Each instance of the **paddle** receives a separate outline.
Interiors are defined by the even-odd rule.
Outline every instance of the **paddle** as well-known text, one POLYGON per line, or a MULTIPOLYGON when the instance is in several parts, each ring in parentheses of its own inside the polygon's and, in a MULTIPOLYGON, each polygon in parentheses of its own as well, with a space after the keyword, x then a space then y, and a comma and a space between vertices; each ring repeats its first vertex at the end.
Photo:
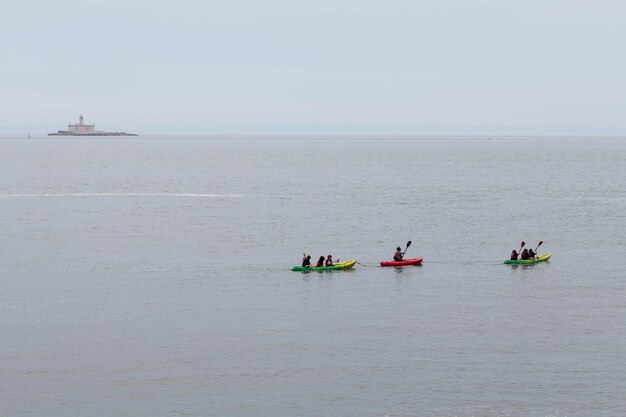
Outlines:
POLYGON ((539 241, 538 245, 537 246, 534 251, 536 255, 538 247, 540 247, 543 243, 543 241, 539 241))
POLYGON ((403 260, 404 258, 404 254, 405 256, 406 252, 412 243, 411 241, 408 241, 406 245, 406 248, 404 252, 403 253, 403 260))

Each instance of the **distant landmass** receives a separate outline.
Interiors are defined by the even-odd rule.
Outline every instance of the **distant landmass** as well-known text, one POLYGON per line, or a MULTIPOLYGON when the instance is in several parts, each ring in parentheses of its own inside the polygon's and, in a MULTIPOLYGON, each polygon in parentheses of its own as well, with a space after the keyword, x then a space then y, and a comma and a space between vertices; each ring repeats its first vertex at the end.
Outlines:
POLYGON ((79 119, 79 123, 75 124, 68 124, 68 130, 60 130, 55 133, 49 133, 48 136, 137 136, 137 134, 132 133, 120 132, 95 131, 95 124, 85 124, 84 119, 82 114, 80 114, 79 119))

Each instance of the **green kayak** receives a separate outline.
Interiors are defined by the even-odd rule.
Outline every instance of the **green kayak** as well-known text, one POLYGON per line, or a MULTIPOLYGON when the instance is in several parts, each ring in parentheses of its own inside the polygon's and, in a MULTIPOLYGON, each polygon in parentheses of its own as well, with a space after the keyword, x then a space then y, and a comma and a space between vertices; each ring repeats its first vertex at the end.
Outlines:
POLYGON ((546 253, 534 259, 524 260, 508 260, 504 261, 504 264, 520 265, 533 264, 546 261, 550 259, 551 255, 551 253, 546 253))
POLYGON ((295 271, 300 271, 304 272, 309 271, 329 271, 347 269, 352 268, 355 264, 357 260, 352 260, 344 262, 337 263, 331 266, 317 267, 309 267, 295 266, 290 270, 295 271))

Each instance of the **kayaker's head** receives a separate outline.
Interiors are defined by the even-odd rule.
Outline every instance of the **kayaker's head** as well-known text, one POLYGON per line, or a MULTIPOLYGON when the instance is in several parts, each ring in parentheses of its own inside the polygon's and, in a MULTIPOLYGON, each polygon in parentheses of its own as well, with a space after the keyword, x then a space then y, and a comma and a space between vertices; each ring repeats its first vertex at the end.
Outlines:
POLYGON ((523 249, 523 252, 521 253, 528 253, 528 249, 523 249))
POLYGON ((306 258, 308 260, 312 259, 311 258, 311 255, 307 255, 306 258))
POLYGON ((329 254, 327 257, 327 259, 332 259, 332 255, 329 254))
POLYGON ((397 247, 397 251, 401 251, 401 247, 397 247))
POLYGON ((320 256, 319 261, 324 261, 325 259, 325 257, 324 256, 320 256))

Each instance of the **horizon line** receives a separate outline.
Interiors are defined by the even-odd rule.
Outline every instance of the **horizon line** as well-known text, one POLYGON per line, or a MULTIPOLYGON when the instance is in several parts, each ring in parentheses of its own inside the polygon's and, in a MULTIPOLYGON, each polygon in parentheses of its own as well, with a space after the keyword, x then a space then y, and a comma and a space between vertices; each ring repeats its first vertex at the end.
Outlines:
MULTIPOLYGON (((560 133, 406 133, 378 132, 374 133, 356 132, 274 132, 270 131, 266 132, 261 131, 257 132, 205 132, 201 131, 193 132, 169 131, 146 131, 148 132, 136 133, 135 139, 144 136, 175 135, 196 136, 247 137, 253 137, 274 136, 283 137, 287 136, 296 137, 377 137, 426 138, 539 138, 626 138, 626 133, 580 133, 576 134, 560 133)), ((0 136, 22 136, 35 135, 48 137, 48 133, 43 133, 39 131, 2 132, 0 129, 0 136)), ((98 138, 115 137, 119 136, 98 136, 98 138)), ((83 136, 77 135, 66 137, 79 138, 83 136)), ((55 139, 62 138, 65 136, 54 136, 55 139)))

